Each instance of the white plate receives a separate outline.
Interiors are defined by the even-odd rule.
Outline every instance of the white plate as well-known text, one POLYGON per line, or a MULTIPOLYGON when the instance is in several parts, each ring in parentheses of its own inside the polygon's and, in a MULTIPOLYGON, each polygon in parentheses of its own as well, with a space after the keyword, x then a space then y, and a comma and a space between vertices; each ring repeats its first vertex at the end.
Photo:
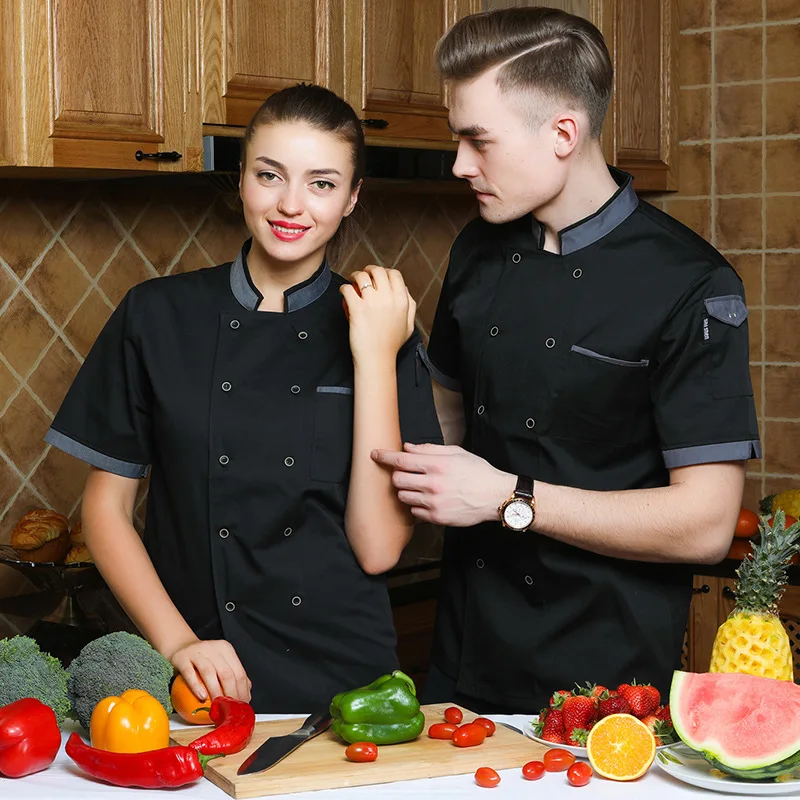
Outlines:
MULTIPOLYGON (((535 741, 550 748, 557 748, 566 750, 579 758, 588 758, 587 751, 585 747, 566 744, 560 744, 548 741, 541 738, 534 733, 533 724, 538 721, 538 716, 533 716, 530 722, 524 723, 523 728, 524 734, 535 741)), ((657 746, 657 751, 663 750, 667 748, 675 746, 671 744, 657 746)))
POLYGON ((793 777, 779 781, 748 781, 722 775, 716 770, 699 754, 682 744, 676 744, 657 754, 655 762, 663 771, 681 781, 700 788, 723 793, 756 796, 800 794, 800 779, 793 777))

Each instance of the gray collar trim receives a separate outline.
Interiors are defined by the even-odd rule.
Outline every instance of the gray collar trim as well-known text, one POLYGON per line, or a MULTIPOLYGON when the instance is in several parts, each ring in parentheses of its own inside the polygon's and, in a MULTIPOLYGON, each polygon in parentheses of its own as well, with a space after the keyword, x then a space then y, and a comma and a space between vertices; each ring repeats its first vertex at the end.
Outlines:
MULTIPOLYGON (((620 188, 597 212, 559 232, 560 251, 563 256, 578 251, 596 242, 608 234, 628 218, 638 207, 639 199, 633 187, 633 179, 631 175, 610 167, 610 172, 620 188)), ((544 230, 534 218, 533 232, 542 246, 544 241, 544 230)))
MULTIPOLYGON (((328 263, 325 259, 317 272, 309 279, 289 289, 284 293, 285 303, 285 313, 294 312, 309 305, 321 297, 330 285, 332 278, 328 263)), ((235 298, 245 309, 256 311, 263 298, 250 279, 246 258, 252 241, 248 240, 244 245, 231 266, 230 275, 230 287, 235 298)))

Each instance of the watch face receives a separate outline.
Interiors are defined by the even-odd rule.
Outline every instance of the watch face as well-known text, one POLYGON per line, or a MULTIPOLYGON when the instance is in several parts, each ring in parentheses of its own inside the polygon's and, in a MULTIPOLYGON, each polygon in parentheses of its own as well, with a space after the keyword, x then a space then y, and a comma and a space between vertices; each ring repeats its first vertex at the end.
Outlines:
POLYGON ((527 502, 520 500, 515 500, 508 504, 504 511, 504 518, 506 525, 515 530, 521 531, 527 529, 533 521, 533 511, 531 507, 527 502))

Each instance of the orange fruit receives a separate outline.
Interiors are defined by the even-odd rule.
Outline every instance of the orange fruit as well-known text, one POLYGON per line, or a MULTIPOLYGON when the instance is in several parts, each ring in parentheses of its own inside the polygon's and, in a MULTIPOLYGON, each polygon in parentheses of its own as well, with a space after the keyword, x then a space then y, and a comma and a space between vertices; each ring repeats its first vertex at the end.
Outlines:
POLYGON ((210 704, 210 699, 200 700, 191 690, 182 675, 178 674, 173 682, 171 690, 171 701, 175 710, 183 720, 189 723, 205 725, 212 723, 208 710, 197 710, 208 708, 210 704))
POLYGON ((595 772, 606 778, 621 781, 634 780, 644 774, 652 764, 656 753, 656 743, 654 735, 642 721, 629 714, 613 714, 598 721, 590 730, 586 745, 588 758, 595 772))

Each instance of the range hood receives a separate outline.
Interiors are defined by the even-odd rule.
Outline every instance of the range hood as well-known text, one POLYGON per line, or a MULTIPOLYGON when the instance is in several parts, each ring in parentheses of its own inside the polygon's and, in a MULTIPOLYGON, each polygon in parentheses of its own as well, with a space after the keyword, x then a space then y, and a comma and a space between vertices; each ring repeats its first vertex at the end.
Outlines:
MULTIPOLYGON (((368 178, 404 180, 461 181, 453 175, 452 170, 457 151, 373 146, 367 145, 366 150, 366 173, 368 178)), ((216 136, 203 136, 204 154, 204 171, 216 173, 238 173, 241 141, 238 137, 216 136)))

